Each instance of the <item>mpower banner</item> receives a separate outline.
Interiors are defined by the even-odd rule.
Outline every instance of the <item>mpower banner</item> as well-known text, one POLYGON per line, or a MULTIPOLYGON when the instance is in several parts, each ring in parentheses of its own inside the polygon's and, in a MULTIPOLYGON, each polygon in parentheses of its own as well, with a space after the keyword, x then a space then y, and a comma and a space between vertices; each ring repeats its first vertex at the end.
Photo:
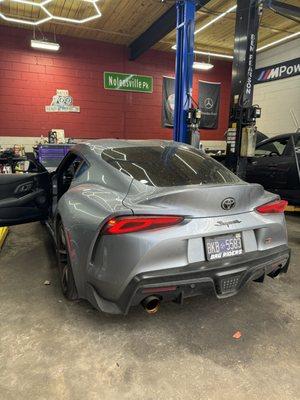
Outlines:
POLYGON ((254 83, 256 84, 268 82, 286 78, 295 76, 300 74, 300 57, 295 59, 262 68, 256 69, 254 83))
POLYGON ((162 113, 162 123, 163 127, 167 127, 172 128, 173 126, 174 117, 175 99, 175 79, 173 78, 167 77, 163 77, 162 100, 163 104, 162 113))
POLYGON ((199 105, 201 112, 200 128, 209 129, 216 129, 218 126, 219 112, 220 92, 221 84, 213 82, 199 81, 199 105))

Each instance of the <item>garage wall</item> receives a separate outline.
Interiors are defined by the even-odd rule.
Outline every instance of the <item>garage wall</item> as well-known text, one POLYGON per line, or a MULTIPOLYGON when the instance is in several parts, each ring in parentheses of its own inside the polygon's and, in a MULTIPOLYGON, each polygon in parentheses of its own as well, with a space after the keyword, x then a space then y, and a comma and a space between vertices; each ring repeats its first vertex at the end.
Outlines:
MULTIPOLYGON (((134 62, 129 62, 126 47, 108 44, 96 41, 65 37, 57 37, 63 49, 58 53, 43 52, 30 49, 29 44, 33 34, 29 30, 0 27, 0 145, 8 141, 3 137, 10 137, 15 140, 20 137, 35 138, 46 134, 51 128, 64 129, 66 137, 85 138, 108 137, 131 138, 172 138, 172 130, 161 128, 162 76, 174 76, 174 54, 151 50, 134 62), (103 88, 103 71, 129 72, 154 76, 154 94, 129 93, 108 91, 103 88), (81 107, 81 113, 46 113, 43 108, 50 103, 57 89, 67 89, 74 100, 74 104, 81 107)), ((228 124, 231 74, 231 63, 224 61, 214 61, 215 67, 212 71, 195 74, 193 94, 196 99, 198 95, 197 80, 222 81, 221 96, 221 108, 219 126, 217 130, 202 132, 202 139, 221 140, 228 124)))
MULTIPOLYGON (((291 109, 295 114, 300 125, 300 75, 276 81, 255 85, 254 92, 254 104, 259 104, 262 108, 262 117, 257 120, 258 129, 269 136, 273 136, 282 133, 294 132, 296 127, 291 116, 291 109)), ((257 54, 256 68, 260 68, 300 57, 300 39, 297 39, 257 54)))

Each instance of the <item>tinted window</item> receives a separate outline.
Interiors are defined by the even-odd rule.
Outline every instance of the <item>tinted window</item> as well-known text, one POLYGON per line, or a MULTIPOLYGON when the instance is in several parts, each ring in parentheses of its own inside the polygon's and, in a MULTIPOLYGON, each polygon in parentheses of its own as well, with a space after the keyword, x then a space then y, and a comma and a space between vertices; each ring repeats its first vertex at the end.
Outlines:
POLYGON ((16 173, 20 174, 35 173, 44 172, 45 170, 43 167, 36 162, 32 160, 27 159, 29 160, 24 159, 24 161, 19 161, 12 159, 4 159, 4 157, 2 161, 0 158, 0 173, 16 173))
POLYGON ((241 182, 238 177, 232 173, 223 166, 201 152, 195 149, 169 146, 133 147, 108 149, 102 152, 102 158, 111 165, 123 173, 147 185, 161 187, 200 184, 213 184, 236 183, 241 182))
POLYGON ((257 156, 268 156, 272 155, 276 156, 281 156, 283 153, 289 140, 289 138, 285 138, 283 139, 271 141, 262 145, 257 147, 255 154, 257 156))
POLYGON ((76 178, 82 175, 89 167, 89 165, 83 160, 82 160, 79 165, 75 172, 74 177, 76 178))
MULTIPOLYGON (((63 195, 69 188, 74 178, 80 175, 81 173, 81 168, 88 167, 84 160, 79 156, 71 152, 65 157, 61 165, 58 177, 59 197, 63 195)), ((84 172, 83 168, 82 172, 84 172)))

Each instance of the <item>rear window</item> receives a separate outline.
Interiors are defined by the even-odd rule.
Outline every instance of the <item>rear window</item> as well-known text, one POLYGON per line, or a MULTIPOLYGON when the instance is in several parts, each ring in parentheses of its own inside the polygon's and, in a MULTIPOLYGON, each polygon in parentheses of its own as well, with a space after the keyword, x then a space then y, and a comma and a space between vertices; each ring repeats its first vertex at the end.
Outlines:
POLYGON ((211 158, 196 149, 171 146, 150 146, 148 147, 131 147, 107 149, 102 152, 102 158, 112 166, 121 172, 149 186, 164 187, 201 184, 217 184, 240 183, 240 179, 231 172, 211 158))

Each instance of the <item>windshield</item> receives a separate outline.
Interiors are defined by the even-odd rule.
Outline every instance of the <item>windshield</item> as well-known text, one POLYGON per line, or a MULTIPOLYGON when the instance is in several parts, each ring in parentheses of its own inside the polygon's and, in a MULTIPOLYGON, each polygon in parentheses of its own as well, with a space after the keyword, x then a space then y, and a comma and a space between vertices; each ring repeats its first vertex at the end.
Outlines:
POLYGON ((115 168, 142 183, 150 186, 163 187, 179 186, 186 185, 223 184, 242 183, 240 179, 222 165, 198 150, 184 147, 168 146, 146 146, 144 147, 133 147, 115 148, 104 150, 101 155, 103 159, 115 168))

